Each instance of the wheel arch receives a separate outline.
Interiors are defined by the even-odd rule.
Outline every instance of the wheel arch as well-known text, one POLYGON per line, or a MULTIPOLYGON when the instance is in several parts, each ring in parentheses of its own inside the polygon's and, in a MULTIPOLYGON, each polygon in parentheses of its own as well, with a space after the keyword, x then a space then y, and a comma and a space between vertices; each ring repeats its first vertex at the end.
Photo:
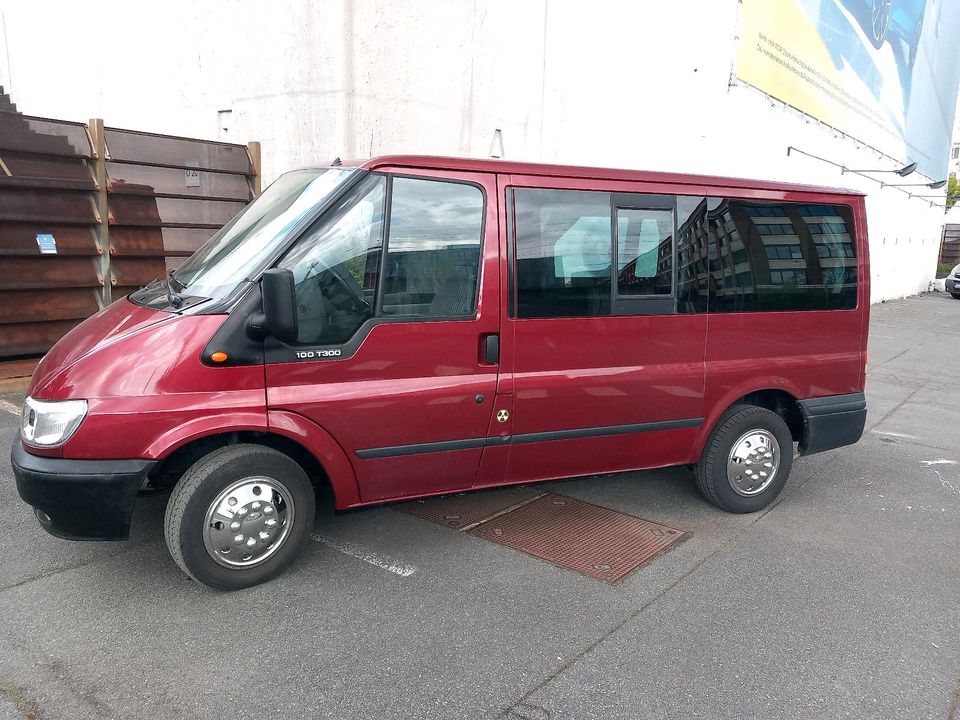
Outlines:
POLYGON ((799 391, 785 383, 772 383, 765 386, 752 387, 739 387, 727 393, 721 400, 714 404, 702 425, 695 449, 695 461, 700 457, 707 442, 721 417, 731 408, 739 404, 752 405, 765 408, 781 416, 790 430, 794 442, 801 442, 804 434, 804 420, 798 399, 799 391))
POLYGON ((202 456, 222 447, 244 443, 264 445, 283 453, 298 463, 314 484, 315 489, 325 488, 332 492, 337 510, 360 503, 356 476, 343 450, 330 435, 306 419, 292 413, 268 412, 270 422, 265 426, 258 427, 242 426, 227 428, 211 429, 183 437, 156 455, 159 462, 150 475, 148 488, 163 489, 172 487, 187 469, 202 456))

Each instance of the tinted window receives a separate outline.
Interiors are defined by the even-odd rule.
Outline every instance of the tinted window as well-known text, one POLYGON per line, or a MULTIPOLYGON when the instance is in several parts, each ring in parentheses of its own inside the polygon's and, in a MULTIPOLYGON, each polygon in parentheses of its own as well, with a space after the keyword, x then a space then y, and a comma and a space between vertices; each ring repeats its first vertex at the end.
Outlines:
MULTIPOLYGON (((690 312, 706 312, 708 304, 708 259, 710 242, 706 220, 707 212, 707 201, 703 198, 677 196, 678 229, 677 234, 678 279, 678 311, 683 313, 690 312)), ((727 261, 734 267, 743 259, 734 251, 727 261)))
POLYGON ((413 317, 451 317, 472 315, 476 309, 478 277, 484 202, 482 192, 478 187, 468 184, 406 178, 396 178, 393 182, 382 309, 383 315, 413 317))
POLYGON ((704 223, 710 247, 715 244, 721 257, 728 253, 732 262, 710 267, 704 282, 709 289, 710 310, 723 312, 738 311, 840 309, 856 307, 857 273, 852 213, 847 206, 820 204, 759 203, 731 200, 710 200, 704 223))
POLYGON ((517 311, 519 317, 548 317, 606 315, 610 313, 612 240, 610 198, 608 193, 517 188, 515 192, 515 222, 517 311))

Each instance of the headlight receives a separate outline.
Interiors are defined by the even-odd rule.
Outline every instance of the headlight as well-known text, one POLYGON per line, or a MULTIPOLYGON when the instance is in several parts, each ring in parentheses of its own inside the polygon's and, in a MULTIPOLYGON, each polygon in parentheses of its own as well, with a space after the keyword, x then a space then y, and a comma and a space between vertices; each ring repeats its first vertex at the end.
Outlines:
POLYGON ((21 435, 25 442, 40 446, 54 446, 62 443, 69 439, 80 425, 87 412, 87 400, 43 401, 34 399, 28 396, 25 401, 22 410, 21 435))

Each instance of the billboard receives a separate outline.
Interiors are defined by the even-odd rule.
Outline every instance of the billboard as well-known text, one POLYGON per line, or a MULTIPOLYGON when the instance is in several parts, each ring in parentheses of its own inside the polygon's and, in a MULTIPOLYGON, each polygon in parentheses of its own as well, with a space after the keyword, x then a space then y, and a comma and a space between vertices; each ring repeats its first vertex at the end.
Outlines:
POLYGON ((960 0, 742 0, 740 32, 735 61, 735 75, 744 82, 899 160, 917 162, 919 171, 937 180, 945 178, 960 74, 960 0))

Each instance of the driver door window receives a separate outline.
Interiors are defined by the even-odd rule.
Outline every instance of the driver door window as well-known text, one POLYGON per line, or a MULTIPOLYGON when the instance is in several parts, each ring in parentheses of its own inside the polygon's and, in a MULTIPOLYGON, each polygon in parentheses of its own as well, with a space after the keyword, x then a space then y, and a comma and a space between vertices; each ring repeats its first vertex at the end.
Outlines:
POLYGON ((484 201, 482 189, 469 183, 371 174, 309 229, 280 264, 294 273, 299 325, 298 345, 339 345, 349 340, 368 319, 375 317, 402 319, 446 319, 474 317, 476 311, 484 201), (389 215, 389 230, 384 233, 385 215, 389 215), (385 210, 385 197, 390 194, 389 211, 385 210), (385 233, 387 249, 383 259, 385 233))
POLYGON ((326 213, 300 240, 279 266, 291 269, 294 275, 299 326, 298 344, 337 344, 348 340, 365 321, 373 316, 381 262, 386 178, 382 176, 370 176, 336 206, 326 213))

